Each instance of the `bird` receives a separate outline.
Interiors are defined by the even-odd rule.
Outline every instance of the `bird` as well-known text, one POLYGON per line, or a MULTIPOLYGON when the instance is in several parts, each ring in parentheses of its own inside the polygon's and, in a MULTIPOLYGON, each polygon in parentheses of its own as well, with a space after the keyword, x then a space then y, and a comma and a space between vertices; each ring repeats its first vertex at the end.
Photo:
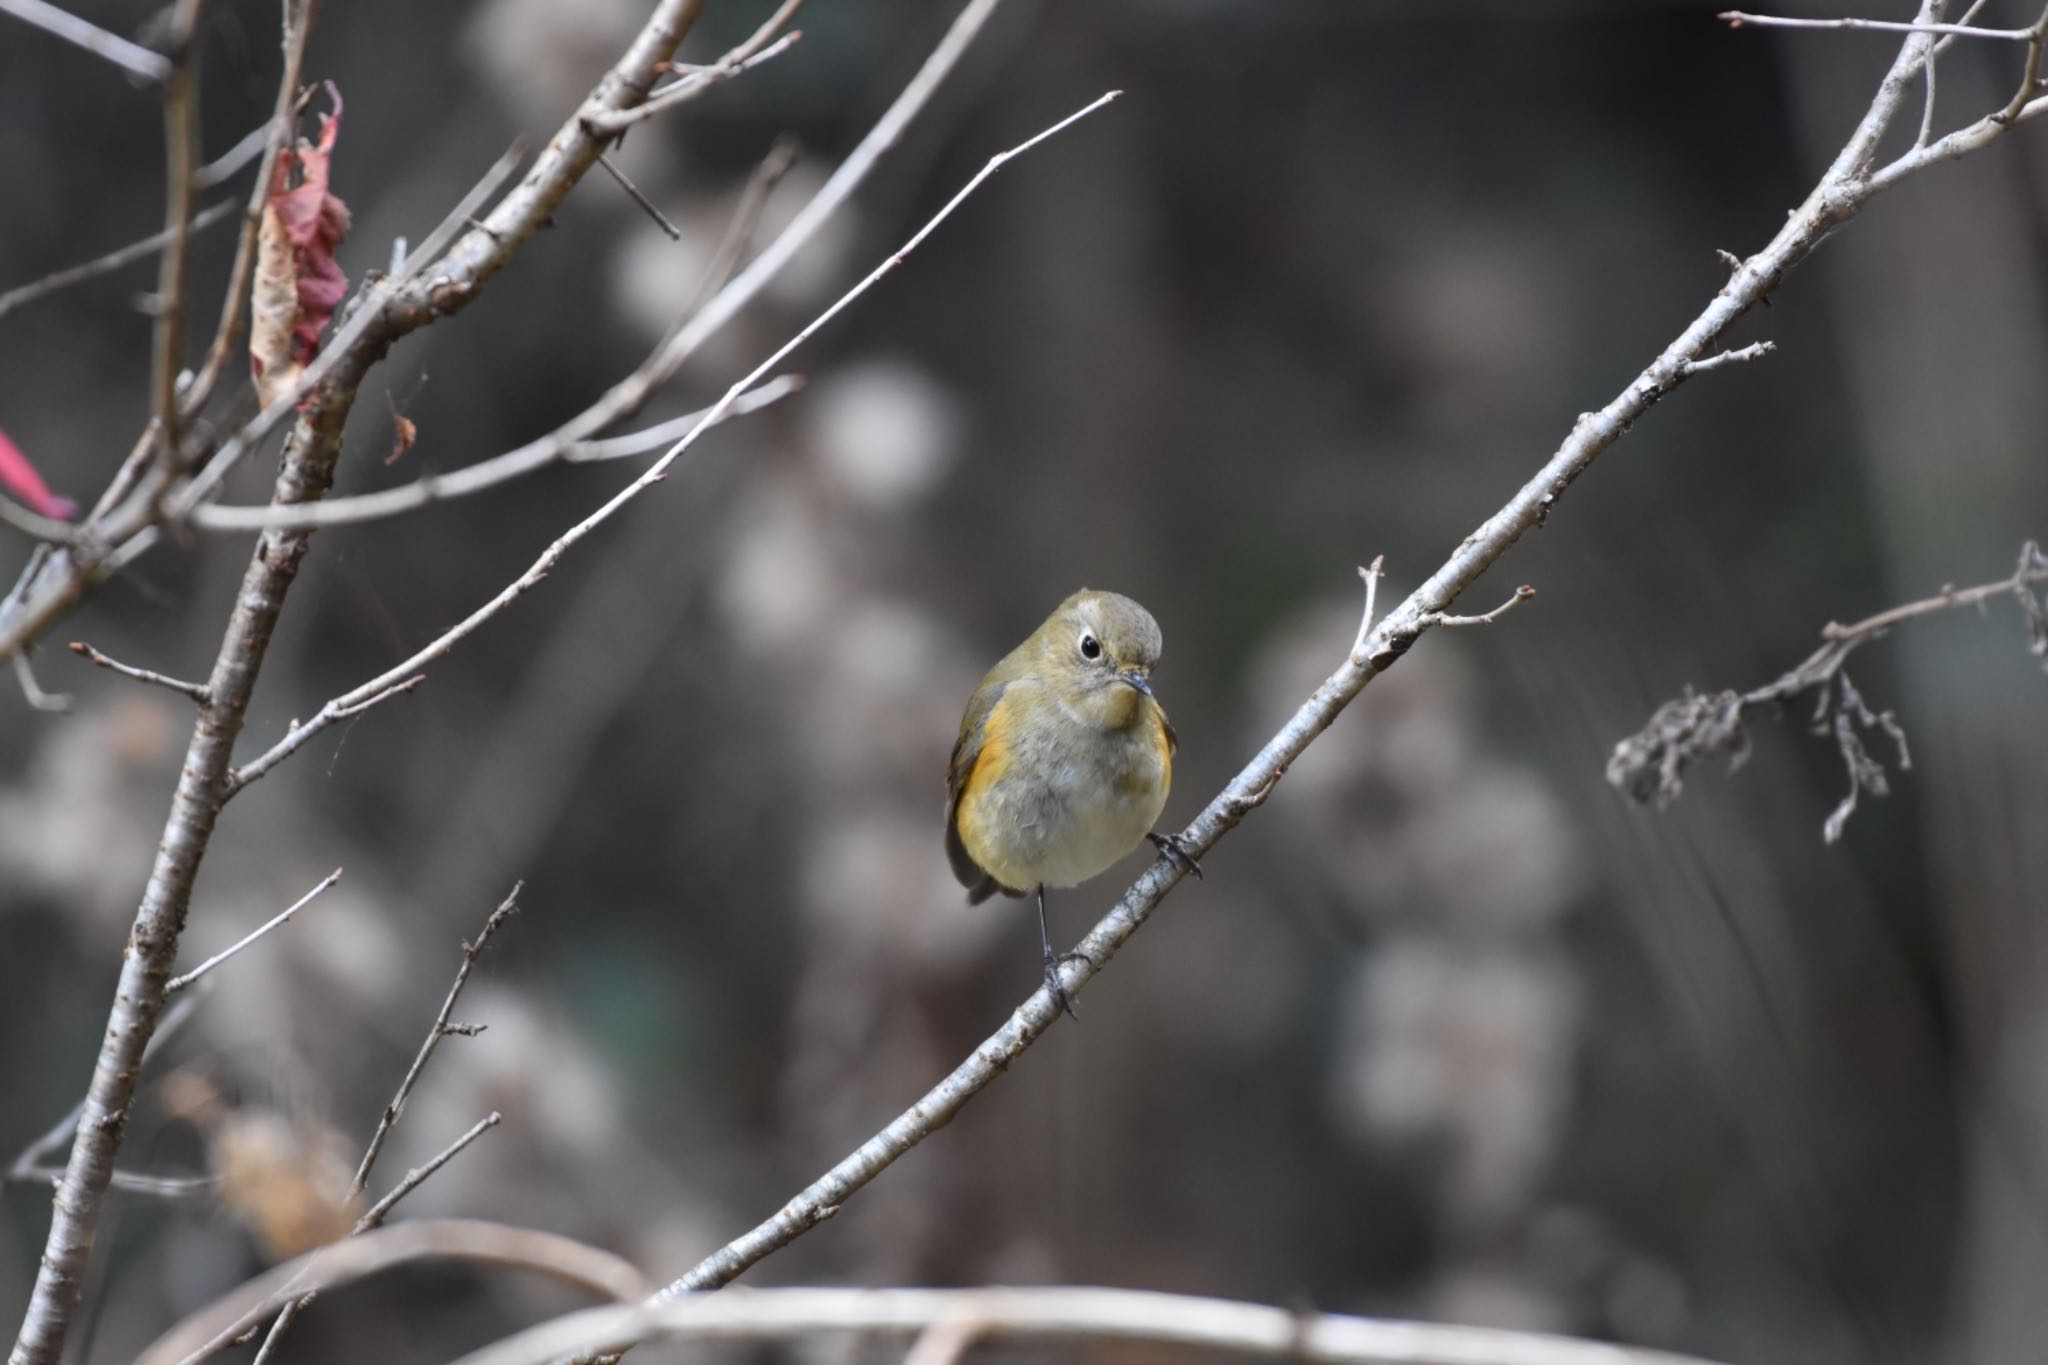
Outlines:
POLYGON ((1201 871, 1179 836, 1153 832, 1168 795, 1178 739, 1152 689, 1150 675, 1161 654, 1162 635, 1152 615, 1128 596, 1084 588, 1065 599, 1032 634, 987 672, 967 704, 948 766, 945 843, 950 865, 973 905, 997 895, 1036 895, 1046 987, 1059 1010, 1077 1018, 1058 969, 1087 955, 1053 951, 1046 917, 1044 889, 1071 887, 1100 874, 1146 840, 1199 877, 1201 871))

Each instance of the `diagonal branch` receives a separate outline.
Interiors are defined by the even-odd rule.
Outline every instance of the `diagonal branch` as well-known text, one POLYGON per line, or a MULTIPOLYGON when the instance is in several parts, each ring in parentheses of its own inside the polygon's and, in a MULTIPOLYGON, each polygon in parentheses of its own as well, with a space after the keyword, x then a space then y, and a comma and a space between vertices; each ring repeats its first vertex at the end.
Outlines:
MULTIPOLYGON (((1818 184, 1765 248, 1744 262, 1701 312, 1635 380, 1605 406, 1580 418, 1562 445, 1504 505, 1461 542, 1446 561, 1398 607, 1364 631, 1348 656, 1179 837, 1182 850, 1198 860, 1268 796, 1287 769, 1379 672, 1397 662, 1451 604, 1526 533, 1547 520, 1570 485, 1717 346, 1733 324, 1768 295, 1829 233, 1855 215, 1875 192, 1865 170, 1935 39, 1933 34, 1909 35, 1858 126, 1818 184)), ((848 1198, 954 1116, 1040 1037, 1058 1014, 1050 992, 1042 986, 1002 1026, 914 1104, 756 1227, 715 1251, 660 1292, 657 1301, 724 1285, 759 1261, 838 1212, 848 1198)), ((1074 994, 1102 969, 1184 875, 1179 860, 1161 855, 1077 947, 1083 956, 1063 969, 1064 989, 1074 994)), ((1939 0, 1922 0, 1921 21, 1939 14, 1939 0)), ((1377 588, 1377 569, 1362 570, 1370 590, 1377 588)))

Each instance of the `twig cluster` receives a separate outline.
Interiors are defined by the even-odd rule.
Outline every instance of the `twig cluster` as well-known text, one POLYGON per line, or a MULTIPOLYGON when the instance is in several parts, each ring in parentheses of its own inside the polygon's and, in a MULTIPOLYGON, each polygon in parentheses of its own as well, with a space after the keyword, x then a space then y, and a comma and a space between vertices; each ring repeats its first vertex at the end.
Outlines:
POLYGON ((1838 841, 1863 792, 1882 798, 1890 791, 1886 768, 1869 752, 1864 736, 1880 732, 1891 741, 1900 771, 1912 767, 1907 738, 1892 711, 1873 711, 1844 669, 1851 653, 1907 620, 1964 607, 1980 607, 2008 596, 2017 603, 2028 632, 2028 650, 2048 666, 2048 612, 2035 588, 2048 580, 2048 558, 2033 541, 2022 547, 2014 573, 2007 578, 1965 589, 1946 588, 1935 596, 1896 607, 1847 626, 1831 623, 1822 630, 1823 644, 1798 665, 1771 682, 1743 694, 1728 690, 1704 696, 1688 688, 1677 698, 1660 705, 1642 730, 1618 742, 1606 770, 1609 782, 1639 802, 1665 806, 1682 795, 1686 768, 1710 756, 1725 756, 1731 772, 1742 767, 1750 751, 1745 714, 1758 707, 1781 708, 1803 694, 1813 695, 1812 732, 1834 740, 1848 776, 1848 791, 1823 823, 1824 842, 1838 841))

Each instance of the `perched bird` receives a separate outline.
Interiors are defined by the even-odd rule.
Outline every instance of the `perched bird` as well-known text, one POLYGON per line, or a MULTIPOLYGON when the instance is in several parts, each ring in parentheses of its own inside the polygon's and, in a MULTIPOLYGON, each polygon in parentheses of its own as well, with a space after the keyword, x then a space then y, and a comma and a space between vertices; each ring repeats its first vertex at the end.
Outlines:
POLYGON ((1177 739, 1152 691, 1149 675, 1161 652, 1161 632, 1151 615, 1135 601, 1118 594, 1084 589, 1067 598, 1036 631, 988 672, 968 702, 948 769, 946 846, 951 866, 974 904, 996 894, 1037 896, 1046 986, 1061 1009, 1073 1015, 1058 967, 1086 955, 1054 953, 1045 917, 1044 888, 1073 886, 1102 872, 1146 839, 1199 876, 1201 871, 1176 837, 1152 832, 1167 797, 1177 739))

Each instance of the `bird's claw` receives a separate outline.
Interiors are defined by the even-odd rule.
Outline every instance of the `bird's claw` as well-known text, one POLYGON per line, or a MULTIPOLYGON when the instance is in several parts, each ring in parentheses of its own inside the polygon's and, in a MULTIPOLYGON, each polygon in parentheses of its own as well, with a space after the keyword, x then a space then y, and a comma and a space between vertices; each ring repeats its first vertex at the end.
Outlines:
POLYGON ((1070 962, 1080 961, 1094 966, 1093 959, 1086 954, 1076 950, 1055 955, 1048 953, 1044 960, 1045 986, 1059 1009, 1069 1017, 1078 1021, 1078 1014, 1061 978, 1060 968, 1070 962))
POLYGON ((1203 873, 1199 864, 1187 847, 1187 842, 1180 834, 1164 834, 1149 832, 1146 837, 1157 849, 1159 853, 1198 879, 1203 879, 1203 873))

